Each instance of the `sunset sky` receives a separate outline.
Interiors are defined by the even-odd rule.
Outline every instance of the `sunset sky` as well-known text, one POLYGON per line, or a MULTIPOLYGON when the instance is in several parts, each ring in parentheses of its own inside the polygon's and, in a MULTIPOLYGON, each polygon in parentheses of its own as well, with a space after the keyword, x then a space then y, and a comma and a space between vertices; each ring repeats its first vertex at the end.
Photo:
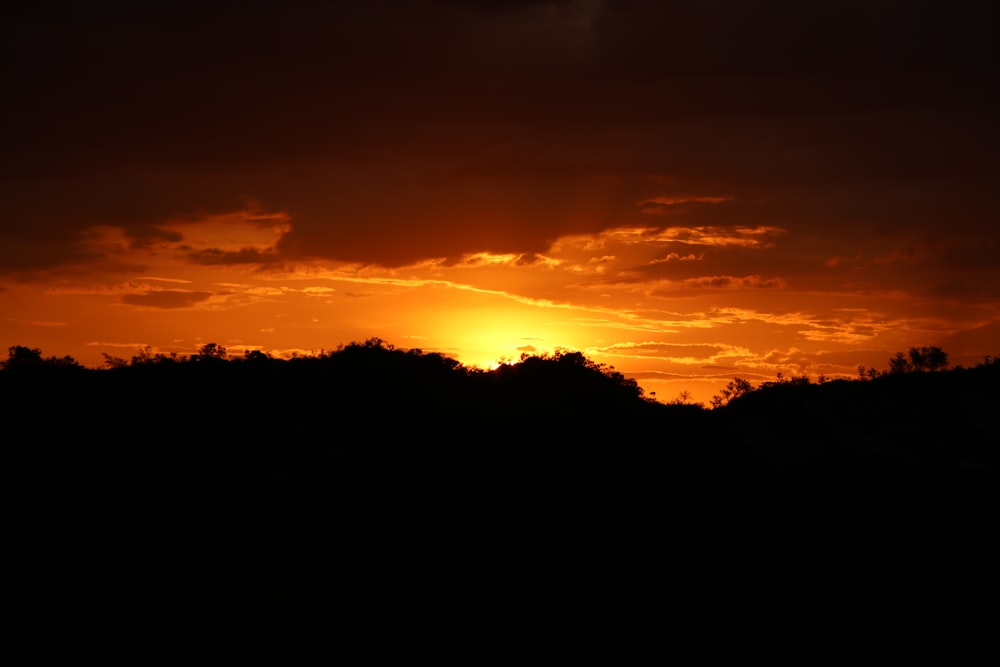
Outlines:
POLYGON ((757 383, 783 375, 856 376, 858 363, 885 369, 892 352, 938 344, 955 364, 973 365, 1000 352, 999 10, 995 4, 866 1, 838 3, 634 0, 373 0, 338 2, 248 0, 243 2, 29 3, 4 11, 0 41, 4 94, 0 164, 0 346, 27 345, 98 368, 105 354, 129 358, 147 344, 156 352, 190 354, 206 342, 278 355, 314 353, 373 336, 484 367, 528 353, 577 350, 624 373, 666 402, 686 390, 703 403, 736 375, 757 383))

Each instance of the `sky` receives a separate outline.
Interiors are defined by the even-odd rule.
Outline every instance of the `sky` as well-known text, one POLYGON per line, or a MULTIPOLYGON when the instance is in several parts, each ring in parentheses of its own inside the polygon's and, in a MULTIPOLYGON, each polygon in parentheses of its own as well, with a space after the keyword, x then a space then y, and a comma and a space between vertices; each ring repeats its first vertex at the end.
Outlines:
POLYGON ((189 354, 212 341, 235 353, 314 354, 373 337, 485 368, 523 355, 573 350, 622 372, 663 402, 682 395, 704 404, 734 376, 760 382, 783 376, 856 377, 858 364, 885 369, 890 355, 913 346, 940 345, 954 364, 972 365, 1000 352, 998 69, 1000 10, 992 3, 585 0, 413 0, 118 3, 29 3, 5 10, 0 47, 5 102, 0 109, 0 346, 25 345, 100 368, 106 355, 129 358, 145 345, 159 353, 189 354))

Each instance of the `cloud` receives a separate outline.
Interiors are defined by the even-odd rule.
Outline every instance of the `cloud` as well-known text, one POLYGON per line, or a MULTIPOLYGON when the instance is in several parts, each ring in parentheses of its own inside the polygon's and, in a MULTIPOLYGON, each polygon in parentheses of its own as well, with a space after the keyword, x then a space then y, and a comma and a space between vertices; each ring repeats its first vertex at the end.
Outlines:
POLYGON ((209 299, 215 295, 211 292, 172 289, 155 290, 142 293, 124 294, 120 296, 120 303, 147 308, 166 309, 190 308, 209 299))
POLYGON ((145 248, 179 243, 183 237, 181 233, 175 230, 166 229, 153 225, 145 226, 132 227, 125 230, 125 235, 132 240, 128 247, 133 249, 140 248, 145 248))
POLYGON ((776 277, 765 278, 759 275, 735 276, 718 275, 714 276, 702 276, 675 281, 663 282, 649 293, 656 295, 663 295, 672 294, 679 290, 698 289, 733 290, 738 289, 769 289, 786 287, 786 283, 783 279, 776 277))
POLYGON ((681 261, 679 262, 692 261, 702 261, 705 257, 704 253, 697 255, 693 253, 689 253, 683 256, 675 252, 671 252, 662 259, 653 260, 653 264, 674 262, 681 261))
MULTIPOLYGON (((9 276, 21 281, 33 281, 50 279, 53 271, 71 270, 78 267, 91 265, 100 259, 101 255, 90 250, 77 232, 58 228, 50 229, 46 232, 25 234, 16 231, 12 232, 15 225, 6 226, 0 221, 0 275, 9 276)), ((2 203, 0 203, 0 214, 2 214, 2 203)))
POLYGON ((323 286, 313 286, 311 287, 302 288, 301 292, 307 296, 320 297, 328 297, 335 293, 337 289, 323 286))
MULTIPOLYGON (((705 227, 740 216, 758 223, 811 228, 840 218, 840 227, 867 228, 857 210, 867 208, 885 224, 898 224, 917 186, 908 184, 913 173, 932 188, 948 180, 932 197, 995 214, 985 184, 996 146, 982 82, 996 66, 996 55, 973 46, 989 36, 979 9, 942 15, 914 7, 901 15, 887 3, 866 4, 863 10, 747 5, 725 1, 705 7, 652 2, 460 3, 431 1, 420 6, 377 0, 333 8, 320 3, 258 4, 244 8, 239 33, 228 29, 228 13, 208 8, 192 21, 188 9, 131 12, 128 31, 117 30, 109 15, 51 12, 44 23, 12 16, 11 47, 24 55, 8 74, 9 94, 20 101, 3 109, 5 125, 20 128, 6 146, 0 181, 0 214, 12 223, 0 230, 0 248, 23 247, 0 257, 0 269, 19 272, 88 259, 78 235, 95 224, 118 226, 136 250, 180 243, 178 220, 236 210, 250 197, 295 219, 295 226, 276 248, 288 258, 316 258, 400 266, 431 257, 543 253, 554 238, 632 225, 668 212, 705 227), (47 30, 59 32, 74 62, 58 60, 44 47, 47 30), (904 184, 897 190, 860 187, 889 180, 904 184), (684 26, 663 39, 665 26, 684 26)), ((197 246, 202 262, 241 263, 270 257, 213 243, 197 246)))
POLYGON ((138 276, 135 280, 140 280, 171 283, 184 284, 189 284, 193 281, 186 279, 174 278, 168 277, 146 276, 138 276))
POLYGON ((710 196, 658 196, 642 200, 637 203, 644 215, 664 215, 681 212, 678 210, 688 205, 703 204, 719 204, 724 202, 731 201, 732 197, 710 196))
POLYGON ((664 362, 688 365, 696 365, 715 358, 721 350, 729 347, 720 344, 700 343, 681 343, 645 340, 646 341, 625 341, 605 346, 598 346, 587 349, 589 353, 599 353, 604 355, 656 359, 664 362))
POLYGON ((89 347, 106 347, 117 348, 142 349, 146 347, 146 343, 131 342, 127 343, 108 341, 89 341, 83 344, 89 347))
POLYGON ((785 233, 784 229, 771 226, 735 226, 731 227, 670 227, 657 231, 654 237, 657 242, 678 243, 689 245, 714 246, 767 247, 773 244, 772 239, 785 233))
POLYGON ((280 260, 273 250, 262 250, 255 248, 241 248, 235 251, 225 251, 218 248, 207 248, 190 254, 190 259, 197 264, 210 265, 245 265, 252 264, 257 265, 272 264, 280 260))
POLYGON ((14 318, 7 318, 7 321, 38 327, 68 327, 69 323, 64 321, 44 320, 26 320, 14 318))
POLYGON ((736 246, 749 248, 760 247, 770 247, 773 243, 773 239, 786 233, 784 229, 778 227, 762 225, 754 226, 719 226, 697 227, 678 225, 665 227, 656 227, 644 226, 611 228, 592 235, 567 236, 559 239, 552 248, 561 251, 572 248, 587 250, 604 249, 618 245, 623 246, 641 245, 645 247, 656 245, 696 245, 710 247, 736 246))

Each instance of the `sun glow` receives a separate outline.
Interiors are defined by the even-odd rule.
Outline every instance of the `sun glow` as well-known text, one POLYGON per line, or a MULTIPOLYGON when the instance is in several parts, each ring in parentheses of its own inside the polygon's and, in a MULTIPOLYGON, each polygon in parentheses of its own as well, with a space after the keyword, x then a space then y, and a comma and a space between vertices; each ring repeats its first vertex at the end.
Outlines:
POLYGON ((517 360, 523 354, 551 352, 560 347, 571 347, 575 342, 572 330, 553 316, 552 310, 495 296, 480 303, 469 303, 467 295, 457 295, 459 302, 467 302, 454 309, 443 310, 428 317, 424 323, 427 340, 438 341, 443 351, 449 352, 465 365, 483 368, 493 367, 500 361, 517 360))
POLYGON ((958 308, 941 317, 908 318, 906 292, 818 291, 813 277, 807 290, 797 289, 796 264, 782 265, 785 230, 763 226, 621 227, 555 238, 544 253, 469 253, 454 261, 424 260, 401 267, 313 260, 278 261, 280 242, 295 224, 285 214, 236 213, 172 222, 136 235, 114 227, 93 228, 86 249, 96 256, 92 273, 68 269, 50 279, 10 284, 0 294, 9 316, 3 343, 36 345, 53 354, 71 354, 87 366, 102 366, 105 351, 118 358, 147 345, 155 352, 189 354, 206 342, 216 342, 234 353, 259 349, 273 355, 310 354, 375 337, 397 346, 445 354, 470 367, 489 368, 530 355, 576 350, 633 378, 662 401, 686 392, 693 401, 707 403, 716 390, 737 375, 761 382, 777 373, 850 376, 858 364, 879 367, 889 351, 907 347, 909 335, 936 344, 965 317, 965 326, 979 326, 983 320, 967 321, 971 314, 958 308), (738 271, 722 270, 718 257, 736 265, 738 271), (775 262, 759 262, 760 253, 774 253, 775 262))

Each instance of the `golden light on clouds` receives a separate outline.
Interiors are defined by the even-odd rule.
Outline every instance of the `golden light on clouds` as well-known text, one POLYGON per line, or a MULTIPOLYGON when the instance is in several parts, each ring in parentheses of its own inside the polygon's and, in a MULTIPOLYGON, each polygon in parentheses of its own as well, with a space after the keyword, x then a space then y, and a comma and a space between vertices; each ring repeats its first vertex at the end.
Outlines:
POLYGON ((853 375, 858 364, 884 367, 890 354, 910 346, 939 345, 955 363, 973 364, 1000 349, 1000 274, 997 270, 996 104, 981 83, 996 77, 997 54, 982 50, 994 18, 975 8, 945 15, 874 3, 863 12, 814 6, 802 14, 781 8, 644 2, 431 2, 415 11, 411 3, 374 0, 364 3, 257 4, 239 9, 135 6, 127 16, 94 10, 12 13, 4 127, 8 127, 0 180, 0 345, 28 345, 100 366, 103 352, 148 345, 157 351, 189 353, 205 342, 275 354, 308 353, 375 336, 401 347, 418 346, 480 365, 530 352, 576 349, 635 378, 664 401, 686 389, 702 402, 736 374, 763 381, 776 374, 853 375))
POLYGON ((71 354, 87 365, 100 365, 103 351, 117 355, 147 345, 158 351, 188 353, 210 339, 235 352, 254 349, 278 355, 315 353, 355 340, 378 336, 399 346, 444 352, 471 366, 490 367, 501 359, 575 349, 633 376, 664 400, 685 391, 702 402, 735 374, 764 380, 777 374, 852 375, 858 363, 873 364, 923 325, 940 338, 951 330, 942 320, 917 321, 901 313, 905 295, 799 291, 779 260, 786 231, 775 227, 628 227, 556 238, 544 253, 473 253, 454 260, 430 260, 398 268, 316 261, 271 261, 279 242, 295 223, 287 215, 238 212, 173 223, 139 242, 115 228, 92 228, 86 239, 97 267, 136 262, 135 276, 122 281, 100 280, 113 274, 95 271, 88 280, 71 273, 47 282, 14 285, 0 294, 8 305, 37 298, 37 308, 21 305, 18 319, 8 318, 11 343, 28 338, 52 350, 71 354), (748 253, 776 252, 771 274, 717 275, 711 266, 715 253, 748 253), (45 319, 43 312, 60 312, 65 320, 45 319))

